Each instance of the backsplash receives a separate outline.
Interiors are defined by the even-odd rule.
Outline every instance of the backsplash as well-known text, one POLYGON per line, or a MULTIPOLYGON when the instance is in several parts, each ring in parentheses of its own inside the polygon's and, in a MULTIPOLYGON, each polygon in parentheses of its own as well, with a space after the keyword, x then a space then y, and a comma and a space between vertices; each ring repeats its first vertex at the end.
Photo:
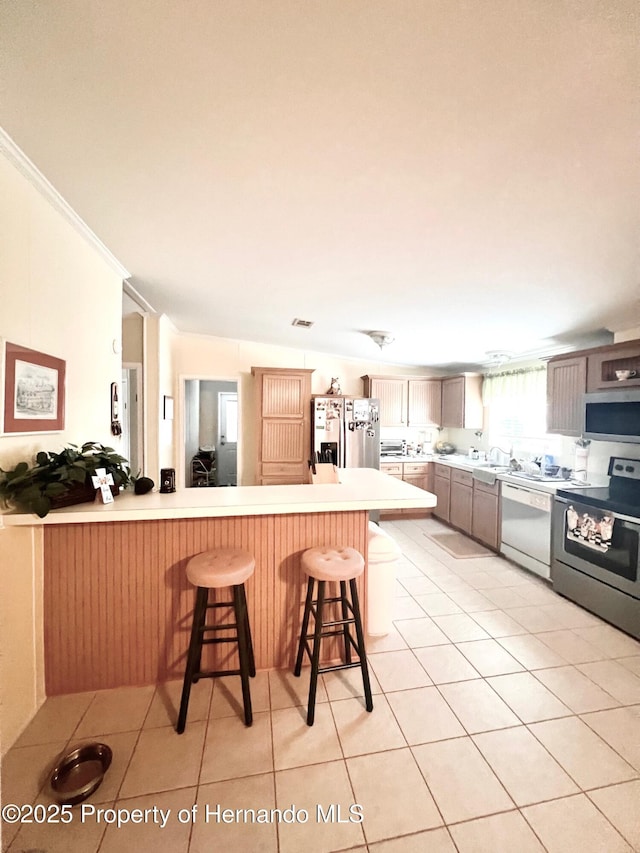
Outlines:
MULTIPOLYGON (((381 439, 404 439, 408 445, 416 446, 424 442, 434 444, 439 440, 452 442, 458 452, 466 454, 471 447, 488 452, 492 448, 485 433, 479 438, 474 430, 425 428, 420 429, 385 427, 381 429, 381 439)), ((550 435, 536 441, 530 441, 514 439, 512 443, 501 448, 507 452, 513 447, 514 456, 525 461, 544 454, 552 454, 556 465, 573 469, 575 465, 575 438, 561 435, 550 435)), ((632 459, 640 459, 640 444, 592 441, 589 447, 587 471, 589 479, 601 482, 606 481, 610 456, 619 456, 632 459)))
MULTIPOLYGON (((556 435, 550 435, 543 439, 528 443, 524 440, 514 439, 512 445, 503 447, 506 452, 512 447, 516 458, 527 460, 545 454, 554 455, 555 463, 563 467, 574 468, 575 460, 575 437, 556 435)), ((640 445, 631 443, 592 441, 589 446, 587 469, 589 477, 606 478, 610 457, 617 456, 633 459, 640 459, 640 445)), ((449 429, 442 432, 446 439, 454 444, 459 452, 466 453, 470 447, 489 452, 491 446, 486 435, 478 437, 473 430, 449 429)))

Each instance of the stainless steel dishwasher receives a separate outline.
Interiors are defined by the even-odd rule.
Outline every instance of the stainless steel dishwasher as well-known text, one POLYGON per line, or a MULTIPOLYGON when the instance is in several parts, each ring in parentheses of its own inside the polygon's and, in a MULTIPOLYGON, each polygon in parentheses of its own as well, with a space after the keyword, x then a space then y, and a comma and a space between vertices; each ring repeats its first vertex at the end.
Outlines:
POLYGON ((528 486, 512 484, 502 481, 502 515, 500 552, 513 561, 546 579, 550 579, 551 529, 551 513, 554 495, 528 486))

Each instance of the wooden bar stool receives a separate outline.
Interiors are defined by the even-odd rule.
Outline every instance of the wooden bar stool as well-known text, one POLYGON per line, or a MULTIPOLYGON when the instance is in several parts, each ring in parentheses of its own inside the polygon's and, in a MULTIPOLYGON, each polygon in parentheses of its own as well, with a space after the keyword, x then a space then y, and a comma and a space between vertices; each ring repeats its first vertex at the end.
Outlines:
POLYGON ((252 725, 252 712, 249 683, 249 678, 256 674, 244 583, 254 572, 256 559, 246 550, 221 548, 202 552, 189 560, 186 569, 187 579, 197 588, 191 635, 184 678, 181 702, 176 730, 180 735, 185 728, 191 685, 201 678, 240 675, 242 684, 245 725, 252 725), (201 665, 202 645, 207 644, 234 643, 238 644, 239 669, 204 672, 200 671, 201 665), (223 624, 206 624, 206 610, 233 607, 235 621, 223 624), (209 603, 209 589, 232 587, 233 597, 231 601, 209 603), (235 636, 204 638, 205 632, 216 632, 233 629, 235 636))
POLYGON ((372 711, 373 705, 359 604, 356 580, 364 571, 364 559, 358 551, 349 547, 326 546, 309 549, 304 552, 301 559, 301 566, 308 578, 306 600, 294 674, 300 676, 304 652, 306 651, 311 661, 311 668, 307 720, 310 727, 314 722, 317 681, 319 673, 361 667, 367 711, 372 711), (321 639, 329 636, 342 636, 344 643, 344 663, 319 667, 321 639), (334 603, 340 603, 342 618, 325 621, 325 606, 334 603), (325 597, 325 586, 326 582, 337 582, 340 586, 340 595, 335 597, 325 597), (314 630, 312 634, 308 634, 310 614, 314 616, 314 630), (349 625, 354 625, 356 634, 355 640, 350 631, 349 625), (352 647, 358 657, 358 661, 352 661, 352 647), (317 582, 317 597, 314 601, 314 587, 317 582), (350 600, 347 591, 347 581, 350 589, 350 600))

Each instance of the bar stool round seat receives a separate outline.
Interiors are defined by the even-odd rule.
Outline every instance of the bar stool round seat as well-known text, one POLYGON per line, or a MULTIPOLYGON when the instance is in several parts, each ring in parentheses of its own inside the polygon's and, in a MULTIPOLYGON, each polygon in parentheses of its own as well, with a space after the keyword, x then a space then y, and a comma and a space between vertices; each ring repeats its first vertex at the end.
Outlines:
POLYGON ((248 552, 242 549, 231 549, 226 548, 205 551, 191 558, 188 562, 186 569, 187 578, 196 587, 218 588, 242 584, 253 574, 255 567, 255 558, 248 552))
POLYGON ((176 729, 180 735, 185 729, 191 686, 201 678, 239 675, 241 679, 245 722, 248 727, 252 724, 252 712, 249 683, 249 678, 256 675, 255 664, 244 583, 253 575, 255 568, 255 559, 250 552, 238 548, 219 548, 201 552, 190 559, 186 567, 187 580, 196 587, 196 597, 180 707, 176 729), (205 671, 201 670, 202 647, 206 644, 218 644, 237 643, 239 663, 239 669, 205 671), (233 609, 233 621, 215 624, 206 624, 207 610, 233 609), (232 601, 209 601, 210 591, 229 587, 232 591, 232 601), (217 636, 205 639, 205 633, 225 632, 225 636, 217 636))
POLYGON ((364 558, 356 549, 349 547, 329 547, 318 547, 306 550, 302 556, 301 563, 303 570, 308 577, 312 577, 319 581, 345 581, 353 579, 361 575, 364 570, 364 558))
POLYGON ((311 665, 307 720, 309 727, 314 723, 318 675, 322 673, 357 667, 361 668, 366 710, 372 712, 373 706, 356 580, 364 572, 365 562, 363 557, 355 548, 330 545, 312 548, 302 552, 301 567, 308 579, 304 612, 294 672, 294 676, 300 676, 304 654, 308 655, 311 665), (321 640, 326 637, 342 638, 343 644, 343 662, 320 666, 321 640), (327 597, 324 590, 328 582, 339 586, 340 595, 327 597), (311 615, 314 620, 313 633, 308 633, 311 615), (352 661, 352 650, 356 653, 358 660, 352 661), (350 626, 355 628, 355 638, 351 635, 350 626))

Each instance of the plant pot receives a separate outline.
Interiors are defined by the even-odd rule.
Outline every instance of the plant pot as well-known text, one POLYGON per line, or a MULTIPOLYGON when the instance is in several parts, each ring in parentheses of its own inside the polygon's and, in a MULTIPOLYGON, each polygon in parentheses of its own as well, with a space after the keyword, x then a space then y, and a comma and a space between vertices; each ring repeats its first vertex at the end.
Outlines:
MULTIPOLYGON (((56 509, 87 502, 94 502, 97 490, 94 487, 90 479, 82 483, 75 483, 71 486, 62 494, 50 498, 51 505, 51 509, 56 509)), ((119 487, 113 484, 110 488, 114 498, 119 494, 119 487)))

